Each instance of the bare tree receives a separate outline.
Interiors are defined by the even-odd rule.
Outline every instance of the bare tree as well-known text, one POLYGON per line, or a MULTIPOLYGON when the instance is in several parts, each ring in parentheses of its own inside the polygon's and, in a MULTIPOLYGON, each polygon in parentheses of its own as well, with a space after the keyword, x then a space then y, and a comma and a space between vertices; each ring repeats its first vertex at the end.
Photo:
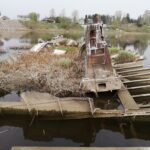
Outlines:
POLYGON ((146 10, 144 13, 143 18, 144 23, 148 25, 150 25, 150 10, 146 10))
POLYGON ((60 15, 61 17, 65 17, 66 16, 66 12, 65 8, 61 10, 60 15))
POLYGON ((53 17, 51 18, 55 17, 55 10, 52 8, 50 11, 50 17, 53 17))
POLYGON ((78 10, 74 10, 72 13, 72 16, 73 22, 77 22, 79 18, 79 14, 78 10))
POLYGON ((115 18, 120 22, 122 18, 122 11, 116 11, 115 14, 115 18))

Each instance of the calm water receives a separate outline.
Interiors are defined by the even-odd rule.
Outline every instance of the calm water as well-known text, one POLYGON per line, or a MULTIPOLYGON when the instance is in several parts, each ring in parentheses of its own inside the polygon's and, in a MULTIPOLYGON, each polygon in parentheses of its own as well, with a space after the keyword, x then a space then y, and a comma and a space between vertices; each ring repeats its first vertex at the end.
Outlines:
POLYGON ((116 47, 123 48, 123 49, 137 52, 141 55, 145 57, 144 64, 145 67, 149 67, 150 69, 150 34, 128 34, 124 35, 116 34, 117 35, 112 35, 106 36, 106 39, 109 44, 116 47))
MULTIPOLYGON (((10 117, 1 115, 0 118, 0 150, 9 150, 13 146, 93 146, 100 147, 104 146, 108 147, 113 146, 123 147, 128 146, 150 146, 150 120, 142 121, 135 121, 128 118, 126 121, 120 119, 104 120, 95 119, 91 120, 65 121, 50 121, 36 120, 31 126, 30 123, 32 118, 27 119, 23 118, 10 117)), ((125 49, 129 49, 132 51, 136 51, 145 56, 144 64, 146 67, 150 67, 150 35, 138 35, 119 36, 113 35, 106 38, 111 45, 121 47, 125 49)), ((1 35, 1 40, 5 43, 0 47, 6 49, 6 54, 0 54, 0 60, 5 59, 11 55, 15 55, 20 51, 14 51, 9 49, 10 46, 33 44, 37 42, 38 38, 43 38, 36 35, 29 34, 23 35, 16 35, 9 37, 6 33, 6 36, 1 35)), ((20 98, 14 91, 12 93, 4 95, 0 99, 6 101, 10 99, 17 102, 20 98)), ((46 35, 47 40, 50 36, 46 35)))
POLYGON ((150 146, 150 122, 134 122, 128 119, 127 122, 115 119, 111 120, 84 120, 72 121, 74 120, 66 121, 48 121, 36 120, 30 127, 31 118, 28 120, 20 118, 10 117, 2 116, 0 124, 0 149, 5 150, 9 150, 13 146, 71 146, 84 146, 105 147, 109 147, 114 146, 118 147, 137 146, 150 146))

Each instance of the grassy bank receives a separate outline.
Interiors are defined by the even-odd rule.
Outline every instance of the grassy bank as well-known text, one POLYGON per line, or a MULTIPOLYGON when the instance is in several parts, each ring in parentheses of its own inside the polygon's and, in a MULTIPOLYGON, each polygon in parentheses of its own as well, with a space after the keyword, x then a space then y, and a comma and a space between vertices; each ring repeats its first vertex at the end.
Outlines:
POLYGON ((83 28, 77 23, 63 23, 65 22, 59 23, 49 23, 38 21, 39 22, 29 21, 22 21, 20 22, 33 32, 38 34, 38 33, 42 34, 53 33, 63 34, 67 36, 72 36, 73 38, 77 38, 82 36, 84 32, 83 28))
POLYGON ((123 24, 121 25, 115 26, 111 25, 107 25, 109 26, 107 27, 109 31, 119 31, 127 33, 131 32, 134 33, 147 33, 145 34, 149 33, 150 35, 150 25, 146 25, 138 26, 134 24, 123 24))
POLYGON ((115 63, 121 63, 134 62, 136 59, 136 55, 132 52, 128 51, 115 47, 111 47, 110 49, 109 47, 109 52, 111 56, 114 56, 113 59, 115 63))

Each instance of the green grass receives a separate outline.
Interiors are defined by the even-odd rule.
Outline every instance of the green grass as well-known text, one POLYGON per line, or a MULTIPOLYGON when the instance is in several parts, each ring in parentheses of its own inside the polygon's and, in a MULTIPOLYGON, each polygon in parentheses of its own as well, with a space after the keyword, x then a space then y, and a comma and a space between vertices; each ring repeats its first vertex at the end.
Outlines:
POLYGON ((118 57, 114 60, 118 63, 132 62, 135 61, 136 57, 134 53, 133 55, 133 53, 128 51, 123 51, 123 50, 119 52, 118 57))
POLYGON ((80 37, 84 36, 84 31, 80 24, 74 23, 63 23, 65 22, 59 23, 47 23, 39 21, 40 22, 28 21, 21 21, 21 23, 27 27, 27 28, 31 30, 32 34, 34 31, 35 33, 46 34, 51 33, 58 34, 62 34, 65 36, 63 37, 70 38, 75 39, 75 40, 80 38, 80 37))
POLYGON ((57 25, 56 27, 55 24, 52 24, 38 21, 37 22, 31 21, 22 21, 20 22, 28 28, 32 30, 39 30, 37 29, 42 30, 56 29, 57 29, 57 25))
POLYGON ((110 47, 109 50, 110 55, 118 54, 121 49, 120 49, 116 47, 110 47))
POLYGON ((139 32, 150 33, 150 26, 144 25, 140 27, 138 27, 134 25, 129 25, 131 26, 126 25, 123 29, 125 30, 123 31, 130 32, 139 32))
POLYGON ((71 67, 73 63, 74 62, 70 59, 68 58, 64 59, 65 58, 61 59, 55 64, 58 65, 66 69, 71 67))
POLYGON ((55 23, 49 23, 40 21, 34 22, 36 21, 19 21, 28 28, 31 29, 52 29, 50 28, 57 29, 70 29, 83 30, 82 26, 80 24, 74 23, 70 22, 72 23, 67 22, 55 23))
POLYGON ((150 33, 150 25, 144 25, 140 27, 136 26, 138 25, 132 24, 123 24, 120 26, 107 25, 109 26, 107 27, 109 30, 110 31, 114 32, 112 31, 116 32, 116 29, 121 29, 123 33, 124 32, 130 32, 128 33, 132 32, 130 33, 134 32, 137 33, 135 32, 140 33, 150 33))

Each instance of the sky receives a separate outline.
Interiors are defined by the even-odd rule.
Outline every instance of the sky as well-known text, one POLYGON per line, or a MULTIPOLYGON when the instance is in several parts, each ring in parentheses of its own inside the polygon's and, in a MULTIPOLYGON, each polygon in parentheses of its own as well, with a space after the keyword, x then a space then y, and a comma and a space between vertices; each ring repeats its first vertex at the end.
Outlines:
POLYGON ((124 14, 126 13, 130 13, 131 18, 136 18, 140 15, 144 13, 145 10, 150 10, 150 0, 0 0, 0 11, 2 15, 6 15, 12 19, 16 19, 17 15, 25 15, 31 12, 36 12, 40 14, 41 18, 49 16, 50 12, 51 9, 54 8, 57 16, 58 15, 59 15, 64 8, 67 16, 71 16, 73 10, 78 10, 80 16, 82 17, 86 14, 92 14, 96 13, 101 14, 107 14, 111 15, 115 14, 116 11, 121 10, 124 14))

